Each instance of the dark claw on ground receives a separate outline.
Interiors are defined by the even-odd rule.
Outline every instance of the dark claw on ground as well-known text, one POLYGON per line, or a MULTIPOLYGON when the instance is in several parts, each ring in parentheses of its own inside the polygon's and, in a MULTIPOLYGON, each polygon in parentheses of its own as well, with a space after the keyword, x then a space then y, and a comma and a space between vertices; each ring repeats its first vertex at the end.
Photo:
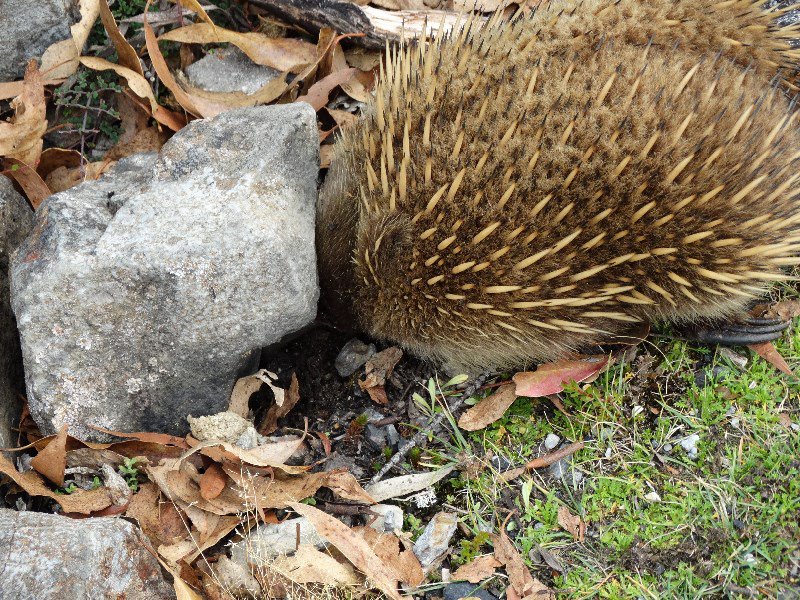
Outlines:
POLYGON ((728 322, 709 325, 697 325, 688 332, 693 338, 704 343, 726 345, 746 345, 757 344, 774 340, 780 337, 783 331, 789 327, 790 322, 775 318, 763 318, 747 317, 741 322, 728 322))

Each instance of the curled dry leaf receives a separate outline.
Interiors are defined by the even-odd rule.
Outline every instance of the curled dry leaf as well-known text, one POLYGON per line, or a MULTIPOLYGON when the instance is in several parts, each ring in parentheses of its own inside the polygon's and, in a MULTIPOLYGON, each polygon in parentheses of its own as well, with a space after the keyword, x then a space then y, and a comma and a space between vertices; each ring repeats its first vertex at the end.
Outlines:
POLYGON ((358 381, 359 387, 367 392, 370 396, 372 400, 380 404, 387 404, 388 400, 383 386, 390 377, 394 368, 401 358, 403 353, 398 347, 391 347, 372 356, 365 364, 365 378, 358 381))
POLYGON ((265 384, 269 385, 274 392, 277 404, 282 403, 284 390, 273 386, 270 377, 274 380, 277 376, 265 369, 261 369, 255 373, 238 379, 232 391, 228 410, 246 419, 249 412, 249 403, 250 397, 260 389, 265 384))
POLYGON ((571 360, 564 360, 540 365, 535 372, 520 372, 514 375, 513 380, 516 385, 516 396, 542 397, 563 391, 564 385, 574 381, 578 383, 594 381, 609 363, 609 356, 605 355, 581 356, 571 360))
POLYGON ((125 79, 128 87, 135 94, 149 103, 150 113, 160 122, 174 131, 176 131, 185 126, 185 119, 158 105, 156 98, 148 81, 136 71, 98 57, 83 56, 79 60, 85 66, 96 71, 112 70, 125 79))
POLYGON ((484 555, 476 558, 472 561, 458 568, 451 576, 452 580, 457 581, 467 581, 471 583, 476 584, 489 578, 495 574, 496 569, 503 564, 492 555, 484 555))
POLYGON ((282 72, 298 72, 308 65, 317 61, 315 45, 299 39, 289 38, 271 38, 263 34, 251 32, 241 33, 203 23, 185 26, 168 32, 158 37, 159 41, 172 41, 184 43, 215 44, 230 43, 238 47, 254 62, 260 65, 267 66, 282 72))
POLYGON ((33 208, 37 209, 41 203, 53 193, 49 187, 42 179, 32 166, 13 158, 5 158, 4 163, 7 168, 5 173, 16 181, 23 189, 28 200, 33 208))
POLYGON ((46 485, 44 480, 36 471, 29 471, 25 473, 18 472, 13 464, 4 454, 0 453, 0 473, 6 475, 26 492, 33 496, 41 496, 53 499, 61 506, 65 513, 78 513, 82 515, 92 514, 105 509, 112 505, 112 500, 106 489, 102 487, 92 490, 78 490, 71 494, 57 494, 46 485))
POLYGON ((31 467, 58 486, 63 488, 65 474, 66 462, 67 426, 64 424, 54 439, 47 443, 31 461, 31 467))
POLYGON ((515 384, 509 383, 501 386, 493 393, 463 413, 458 422, 458 426, 463 429, 469 431, 475 431, 484 428, 493 423, 502 417, 507 409, 513 404, 517 397, 515 384))
POLYGON ((118 61, 120 65, 136 72, 144 78, 144 74, 137 53, 120 32, 108 5, 108 0, 99 0, 99 12, 101 20, 105 29, 117 52, 118 57, 118 61))
POLYGON ((235 463, 239 462, 258 467, 273 467, 288 473, 296 474, 306 472, 310 467, 302 466, 291 466, 284 463, 299 449, 303 442, 305 436, 301 437, 287 436, 287 439, 259 446, 246 450, 226 442, 214 441, 198 442, 192 439, 189 444, 196 444, 191 450, 183 455, 182 459, 188 458, 191 454, 198 452, 218 462, 226 460, 235 463))
POLYGON ((286 416, 300 400, 299 385, 299 381, 293 372, 288 390, 283 390, 275 387, 270 384, 275 394, 276 401, 268 410, 261 425, 257 429, 258 433, 264 435, 268 435, 274 432, 278 427, 278 420, 286 416), (281 395, 279 404, 279 391, 281 395))
POLYGON ((81 50, 85 45, 100 11, 100 0, 79 0, 78 6, 81 14, 81 20, 71 26, 72 38, 57 42, 49 47, 43 54, 41 60, 41 70, 49 79, 64 79, 75 73, 79 65, 78 59, 81 50))
POLYGON ((42 137, 47 129, 46 107, 43 78, 35 60, 31 60, 26 69, 23 82, 22 92, 11 101, 11 108, 15 114, 7 121, 0 121, 0 155, 16 159, 29 165, 36 165, 42 151, 43 143, 42 137))
POLYGON ((396 574, 375 553, 364 539, 358 535, 340 521, 316 508, 302 503, 291 503, 291 509, 310 520, 320 535, 333 545, 358 569, 365 574, 371 584, 382 591, 389 598, 393 600, 402 600, 398 592, 396 574))

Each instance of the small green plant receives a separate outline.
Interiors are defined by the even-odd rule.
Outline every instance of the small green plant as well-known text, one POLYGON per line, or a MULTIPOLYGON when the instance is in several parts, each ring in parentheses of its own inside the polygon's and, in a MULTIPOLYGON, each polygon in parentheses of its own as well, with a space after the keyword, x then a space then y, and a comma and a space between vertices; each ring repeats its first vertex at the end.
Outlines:
POLYGON ((58 495, 66 495, 71 494, 75 492, 79 489, 74 482, 70 482, 70 483, 62 488, 55 489, 55 493, 58 495))
POLYGON ((112 103, 113 96, 122 91, 115 74, 111 72, 98 72, 81 68, 68 82, 54 90, 54 102, 56 109, 56 121, 61 127, 61 134, 75 133, 80 137, 75 145, 79 145, 81 153, 96 146, 99 138, 105 135, 113 144, 118 141, 120 133, 118 124, 120 115, 112 103))
POLYGON ((129 488, 134 492, 138 491, 139 483, 139 476, 140 472, 136 465, 139 460, 138 456, 133 458, 126 458, 123 463, 119 468, 119 473, 123 476, 127 483, 129 488))

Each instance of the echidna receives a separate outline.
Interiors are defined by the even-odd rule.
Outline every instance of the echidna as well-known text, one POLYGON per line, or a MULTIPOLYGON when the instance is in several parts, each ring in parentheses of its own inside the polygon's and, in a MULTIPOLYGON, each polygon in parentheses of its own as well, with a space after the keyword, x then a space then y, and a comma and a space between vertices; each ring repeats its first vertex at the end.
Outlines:
POLYGON ((782 13, 760 0, 544 0, 535 12, 505 21, 497 15, 484 24, 473 18, 430 43, 409 44, 387 54, 373 104, 359 124, 343 134, 321 195, 318 213, 318 247, 324 302, 331 313, 378 338, 392 341, 421 356, 461 369, 483 369, 557 358, 646 321, 690 322, 734 316, 771 281, 783 279, 782 267, 800 263, 800 114, 795 106, 797 52, 789 43, 797 28, 779 27, 774 20, 782 13))

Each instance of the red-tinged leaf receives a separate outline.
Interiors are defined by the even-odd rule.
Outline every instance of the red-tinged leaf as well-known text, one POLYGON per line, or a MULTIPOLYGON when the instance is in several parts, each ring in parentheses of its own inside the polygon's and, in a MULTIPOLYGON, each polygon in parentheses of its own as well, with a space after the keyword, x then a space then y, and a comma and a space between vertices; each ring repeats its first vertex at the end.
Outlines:
POLYGON ((64 425, 58 433, 31 461, 31 467, 44 476, 59 487, 63 487, 66 463, 67 425, 64 425))
POLYGON ((771 341, 761 343, 748 345, 748 348, 755 352, 762 358, 771 364, 780 371, 787 375, 792 376, 794 375, 791 369, 784 359, 777 350, 771 341))
POLYGON ((201 497, 207 500, 211 500, 219 496, 225 487, 228 478, 222 468, 218 464, 214 463, 209 466, 204 472, 200 478, 199 484, 201 497))
POLYGON ((516 385, 516 396, 543 397, 563 391, 565 385, 571 382, 590 382, 595 380, 607 365, 610 357, 606 355, 597 355, 595 356, 583 356, 575 359, 558 361, 541 365, 533 372, 521 372, 514 375, 513 380, 516 385))

